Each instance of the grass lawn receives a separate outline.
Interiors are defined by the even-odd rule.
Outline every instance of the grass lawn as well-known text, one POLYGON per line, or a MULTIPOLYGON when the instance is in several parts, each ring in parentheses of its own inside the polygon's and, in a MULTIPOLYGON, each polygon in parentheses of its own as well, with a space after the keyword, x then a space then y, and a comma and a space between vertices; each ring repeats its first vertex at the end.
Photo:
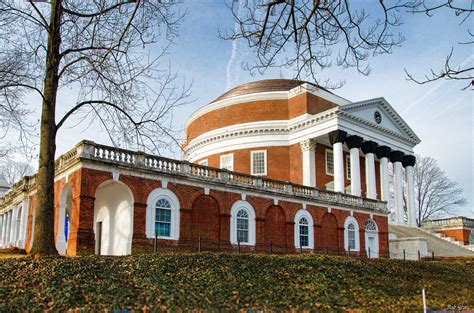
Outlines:
POLYGON ((235 311, 240 309, 305 310, 344 310, 395 311, 416 310, 420 312, 422 307, 421 288, 426 289, 428 307, 444 310, 457 304, 474 310, 474 263, 455 263, 436 261, 423 261, 375 260, 311 255, 299 256, 275 256, 212 254, 198 254, 179 254, 114 257, 87 257, 67 258, 61 257, 36 260, 27 257, 0 259, 0 311, 43 310, 63 311, 67 309, 81 309, 89 311, 108 310, 166 310, 193 309, 235 311))

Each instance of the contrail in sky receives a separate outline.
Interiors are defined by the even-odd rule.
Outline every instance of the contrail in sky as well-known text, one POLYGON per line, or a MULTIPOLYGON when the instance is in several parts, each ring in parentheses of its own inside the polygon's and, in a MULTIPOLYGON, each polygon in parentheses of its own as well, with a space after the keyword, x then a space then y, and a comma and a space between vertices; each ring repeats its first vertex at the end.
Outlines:
MULTIPOLYGON (((239 52, 240 43, 235 38, 232 42, 232 46, 231 55, 227 64, 226 73, 226 90, 228 90, 236 84, 238 83, 238 73, 240 69, 242 57, 242 51, 239 52)), ((239 18, 242 16, 244 4, 242 3, 246 0, 238 0, 238 10, 237 15, 239 18)), ((239 31, 239 24, 236 20, 234 27, 235 32, 239 31)))

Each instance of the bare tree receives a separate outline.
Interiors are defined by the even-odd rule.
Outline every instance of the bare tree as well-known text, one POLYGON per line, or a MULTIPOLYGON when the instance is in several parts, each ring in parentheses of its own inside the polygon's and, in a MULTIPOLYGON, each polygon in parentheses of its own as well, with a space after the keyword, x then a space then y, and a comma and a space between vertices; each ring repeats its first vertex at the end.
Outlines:
POLYGON ((335 64, 344 68, 355 67, 360 73, 367 75, 371 72, 367 62, 370 55, 377 55, 391 53, 393 48, 400 45, 405 39, 399 34, 392 30, 401 24, 398 11, 406 6, 398 2, 393 5, 386 5, 383 0, 375 4, 371 2, 362 3, 348 0, 342 1, 310 0, 272 0, 264 1, 258 0, 238 1, 234 0, 229 7, 239 28, 234 31, 221 35, 222 38, 234 40, 243 39, 247 41, 250 47, 255 49, 257 60, 254 64, 246 65, 249 70, 263 72, 270 67, 290 67, 295 69, 297 79, 303 75, 310 76, 318 84, 331 88, 336 88, 342 86, 343 82, 330 82, 321 78, 321 71, 335 64), (367 11, 370 7, 378 16, 369 18, 367 11))
MULTIPOLYGON (((311 77, 317 83, 329 88, 339 88, 344 81, 332 82, 322 77, 322 71, 334 65, 344 68, 354 67, 363 75, 370 74, 369 57, 391 53, 394 47, 400 46, 405 38, 395 29, 402 24, 402 16, 408 14, 431 14, 435 11, 443 9, 454 10, 457 15, 461 16, 463 23, 473 10, 470 1, 462 1, 458 7, 452 0, 447 0, 434 4, 429 0, 427 5, 424 0, 365 1, 343 0, 336 1, 316 0, 234 0, 228 5, 238 26, 233 30, 220 35, 223 39, 234 40, 244 39, 255 52, 257 61, 243 66, 253 73, 257 71, 261 73, 270 68, 277 67, 286 67, 296 70, 295 79, 304 76, 311 77)), ((449 55, 444 70, 439 73, 432 72, 432 78, 427 77, 426 82, 442 78, 461 79, 472 79, 472 68, 455 68, 450 63, 451 55, 449 55)), ((425 83, 414 79, 410 74, 411 79, 420 83, 425 83)))
POLYGON ((35 233, 31 254, 38 257, 57 253, 54 244, 54 159, 56 147, 56 135, 73 114, 86 123, 100 122, 114 144, 158 152, 169 146, 169 141, 175 141, 175 133, 171 127, 171 112, 175 108, 188 102, 190 87, 184 83, 178 86, 175 74, 167 67, 161 70, 159 61, 176 35, 178 27, 183 15, 177 6, 177 1, 105 0, 84 1, 76 0, 24 1, 7 0, 0 2, 0 86, 1 102, 14 109, 10 125, 24 125, 25 119, 14 119, 30 109, 29 104, 25 103, 24 95, 30 91, 41 99, 40 139, 35 233), (76 104, 66 108, 65 99, 58 98, 58 91, 64 88, 77 90, 76 104), (149 50, 153 46, 162 48, 159 53, 149 50), (58 109, 65 115, 56 117, 58 109))
POLYGON ((0 175, 3 175, 9 185, 11 186, 25 176, 34 174, 35 169, 31 165, 30 163, 21 161, 16 161, 8 157, 0 161, 0 175))
MULTIPOLYGON (((459 65, 453 65, 452 59, 454 50, 453 46, 447 56, 443 67, 438 70, 431 69, 429 74, 425 74, 423 79, 417 79, 405 69, 408 79, 419 84, 424 84, 443 79, 466 81, 466 86, 462 89, 465 90, 474 85, 474 68, 471 62, 459 65)), ((471 15, 474 11, 474 1, 458 1, 448 0, 439 2, 420 0, 414 2, 412 5, 412 12, 416 14, 425 14, 431 18, 437 11, 446 10, 453 11, 456 16, 459 16, 461 25, 470 20, 471 15)), ((467 45, 472 46, 474 43, 473 39, 474 35, 469 29, 467 32, 468 37, 467 41, 458 43, 460 45, 467 45)))

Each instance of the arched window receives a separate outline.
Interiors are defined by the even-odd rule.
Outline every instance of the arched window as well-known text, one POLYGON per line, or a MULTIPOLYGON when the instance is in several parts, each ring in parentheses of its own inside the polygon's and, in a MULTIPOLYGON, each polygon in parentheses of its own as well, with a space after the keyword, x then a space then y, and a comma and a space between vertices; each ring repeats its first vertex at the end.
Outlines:
POLYGON ((230 240, 232 244, 255 245, 256 238, 255 223, 255 213, 253 208, 248 202, 241 200, 235 202, 231 209, 231 215, 230 240))
POLYGON ((372 220, 368 220, 365 225, 365 228, 366 232, 377 232, 377 227, 374 221, 372 220))
POLYGON ((249 216, 248 212, 244 209, 242 209, 238 211, 237 216, 237 240, 238 242, 247 243, 249 242, 249 216))
POLYGON ((350 223, 348 226, 348 246, 350 250, 355 250, 356 248, 356 240, 355 227, 353 223, 350 223))
POLYGON ((179 227, 180 219, 179 215, 180 205, 177 197, 170 189, 159 188, 152 191, 148 197, 147 203, 146 220, 146 233, 148 238, 153 238, 157 237, 162 239, 175 240, 179 240, 179 227))
POLYGON ((344 228, 344 246, 346 251, 360 251, 359 230, 359 226, 357 220, 352 216, 348 216, 345 221, 344 228))
POLYGON ((295 218, 295 232, 294 236, 295 240, 295 248, 303 248, 312 249, 314 248, 314 244, 313 220, 310 213, 308 211, 301 209, 296 213, 295 218))
POLYGON ((161 198, 157 200, 155 208, 155 233, 157 237, 170 237, 171 227, 171 205, 169 201, 164 198, 161 198))

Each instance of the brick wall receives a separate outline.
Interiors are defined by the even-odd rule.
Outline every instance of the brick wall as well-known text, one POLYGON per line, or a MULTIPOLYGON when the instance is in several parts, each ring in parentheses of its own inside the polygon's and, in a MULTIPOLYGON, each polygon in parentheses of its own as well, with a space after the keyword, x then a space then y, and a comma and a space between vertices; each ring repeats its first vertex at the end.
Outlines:
MULTIPOLYGON (((239 193, 211 190, 207 196, 203 188, 175 183, 171 181, 167 183, 167 188, 175 193, 180 203, 180 240, 184 241, 202 239, 229 245, 230 235, 230 210, 233 204, 243 197, 239 193)), ((93 254, 95 250, 94 219, 94 205, 97 188, 105 182, 111 182, 112 175, 108 172, 83 168, 69 175, 69 183, 72 187, 72 209, 70 231, 67 255, 93 254)), ((281 252, 294 252, 294 220, 296 212, 303 207, 301 203, 285 200, 275 205, 273 199, 247 195, 245 200, 253 206, 256 216, 256 244, 269 246, 270 242, 274 245, 274 252, 284 248, 281 252)), ((154 189, 162 187, 162 181, 131 176, 121 174, 118 181, 128 186, 133 197, 134 215, 132 253, 149 252, 153 250, 153 240, 146 238, 145 230, 147 203, 148 196, 154 189)), ((330 214, 327 208, 307 205, 307 209, 314 221, 315 249, 328 249, 334 251, 343 251, 344 234, 344 219, 351 214, 348 210, 332 209, 330 214)), ((382 216, 374 216, 380 235, 380 249, 385 250, 387 246, 387 218, 382 216)), ((360 225, 361 252, 364 250, 363 228, 366 221, 370 218, 369 214, 353 212, 360 225)), ((32 231, 32 211, 35 205, 34 195, 30 200, 26 247, 28 252, 32 231)), ((158 245, 180 245, 180 241, 160 240, 158 245)), ((59 195, 66 181, 56 181, 55 192, 59 195)), ((55 233, 57 233, 58 213, 55 213, 55 233)), ((58 207, 59 196, 56 201, 58 207)))

